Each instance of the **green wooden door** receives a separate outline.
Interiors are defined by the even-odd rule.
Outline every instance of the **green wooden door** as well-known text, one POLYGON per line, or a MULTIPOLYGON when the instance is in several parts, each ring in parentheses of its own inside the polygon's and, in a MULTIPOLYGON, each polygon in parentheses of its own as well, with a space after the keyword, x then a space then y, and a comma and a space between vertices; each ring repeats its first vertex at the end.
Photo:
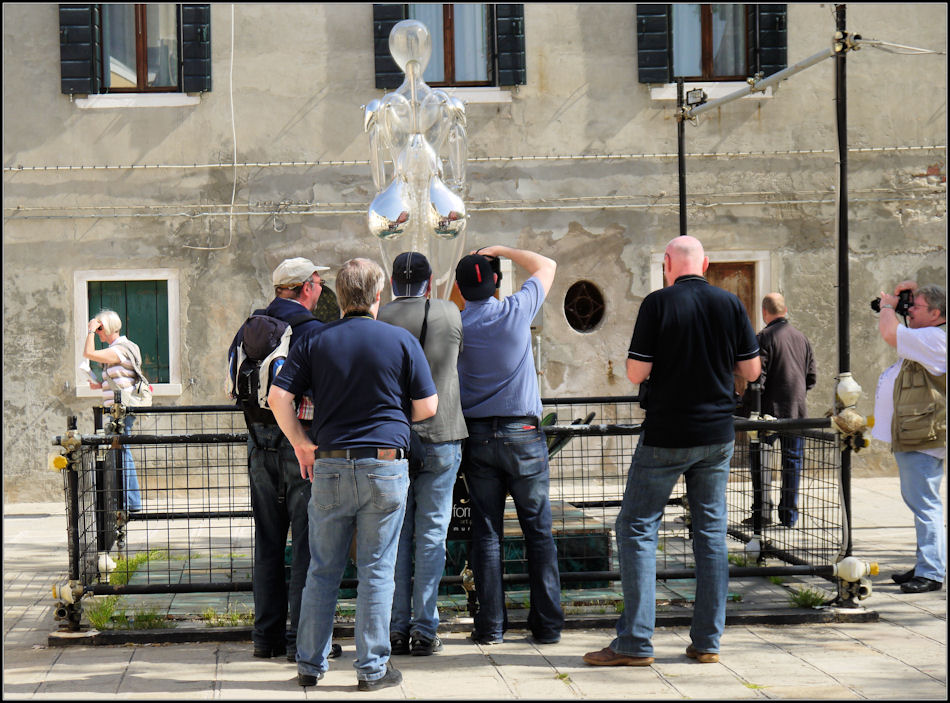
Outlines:
MULTIPOLYGON (((88 301, 90 318, 102 309, 114 310, 122 321, 121 333, 139 346, 143 359, 141 368, 151 383, 170 383, 168 325, 168 286, 166 280, 143 280, 139 281, 89 281, 88 286, 88 301)), ((103 347, 97 340, 97 348, 103 347)))

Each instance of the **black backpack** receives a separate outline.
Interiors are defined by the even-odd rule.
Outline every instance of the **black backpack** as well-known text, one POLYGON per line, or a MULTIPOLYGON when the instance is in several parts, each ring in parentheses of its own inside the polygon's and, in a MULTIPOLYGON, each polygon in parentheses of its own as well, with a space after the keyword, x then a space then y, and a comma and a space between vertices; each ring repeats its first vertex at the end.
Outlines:
POLYGON ((243 324, 237 335, 239 340, 234 357, 229 359, 228 392, 230 397, 236 398, 248 421, 269 424, 276 423, 267 401, 267 395, 288 354, 294 328, 303 323, 317 319, 308 311, 302 312, 285 321, 265 314, 264 310, 256 310, 243 324))

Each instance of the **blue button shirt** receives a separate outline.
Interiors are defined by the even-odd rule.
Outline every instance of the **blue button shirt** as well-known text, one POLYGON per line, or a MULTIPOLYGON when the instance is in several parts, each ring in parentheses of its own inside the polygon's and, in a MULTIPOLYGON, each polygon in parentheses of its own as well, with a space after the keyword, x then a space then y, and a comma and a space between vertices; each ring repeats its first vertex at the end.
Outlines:
POLYGON ((466 301, 466 306, 461 314, 465 344, 458 361, 458 370, 462 408, 465 418, 532 415, 541 418, 542 409, 531 343, 531 323, 540 309, 545 297, 543 286, 537 277, 530 277, 518 292, 501 300, 492 297, 479 301, 466 301))

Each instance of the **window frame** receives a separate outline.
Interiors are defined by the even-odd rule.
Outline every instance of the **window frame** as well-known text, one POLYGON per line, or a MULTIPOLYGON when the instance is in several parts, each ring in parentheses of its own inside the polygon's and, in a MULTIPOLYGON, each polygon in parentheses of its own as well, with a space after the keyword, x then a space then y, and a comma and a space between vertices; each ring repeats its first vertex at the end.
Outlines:
MULTIPOLYGON (((445 88, 454 87, 462 88, 487 87, 495 87, 497 83, 495 72, 495 18, 494 5, 490 3, 478 3, 486 8, 488 13, 485 24, 486 39, 489 49, 486 64, 488 79, 484 81, 459 81, 455 79, 455 60, 454 3, 442 3, 443 72, 446 80, 435 82, 426 82, 431 87, 445 88)), ((407 3, 406 12, 408 17, 409 6, 407 3)))
POLYGON ((110 88, 111 92, 104 92, 102 61, 102 6, 98 4, 59 4, 60 64, 60 92, 75 101, 77 96, 86 96, 85 102, 78 107, 128 107, 175 106, 196 104, 199 94, 212 91, 211 4, 173 4, 177 14, 178 64, 175 68, 180 84, 173 90, 163 87, 159 90, 150 89, 146 92, 119 92, 110 88))
MULTIPOLYGON (((743 73, 730 75, 716 75, 714 71, 712 12, 712 4, 706 3, 700 3, 700 21, 701 59, 702 75, 696 76, 677 76, 673 70, 674 79, 682 77, 686 81, 724 82, 737 81, 745 81, 751 71, 752 57, 752 48, 747 40, 749 33, 751 6, 743 2, 742 25, 739 34, 745 42, 745 69, 743 73)), ((675 23, 671 28, 672 45, 675 49, 677 39, 675 23)))
POLYGON ((74 288, 73 323, 75 347, 74 359, 75 395, 79 398, 102 398, 101 390, 90 389, 88 381, 80 372, 79 367, 83 360, 83 352, 88 322, 97 311, 90 311, 88 301, 88 285, 90 281, 120 281, 163 280, 167 283, 169 383, 151 383, 154 396, 180 396, 182 391, 180 353, 181 347, 180 333, 181 325, 179 279, 179 271, 172 269, 102 269, 75 271, 73 276, 74 288))
MULTIPOLYGON (((182 55, 181 3, 173 3, 176 7, 176 38, 179 54, 175 68, 177 75, 177 86, 147 86, 148 62, 148 38, 147 3, 119 3, 112 6, 130 5, 134 8, 136 47, 136 86, 129 88, 114 88, 106 85, 106 73, 110 70, 107 52, 107 44, 104 37, 99 46, 102 94, 109 95, 155 93, 182 93, 182 55)), ((104 7, 100 3, 100 32, 105 22, 104 7)))

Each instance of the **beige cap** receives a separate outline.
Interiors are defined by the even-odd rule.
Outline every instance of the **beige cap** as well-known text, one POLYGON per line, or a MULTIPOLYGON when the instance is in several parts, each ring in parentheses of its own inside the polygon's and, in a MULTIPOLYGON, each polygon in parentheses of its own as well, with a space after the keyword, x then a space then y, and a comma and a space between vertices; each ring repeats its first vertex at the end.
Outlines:
POLYGON ((327 271, 329 267, 316 265, 311 261, 305 258, 297 257, 296 258, 286 259, 274 270, 272 278, 274 286, 291 287, 296 287, 309 279, 314 272, 327 271))

